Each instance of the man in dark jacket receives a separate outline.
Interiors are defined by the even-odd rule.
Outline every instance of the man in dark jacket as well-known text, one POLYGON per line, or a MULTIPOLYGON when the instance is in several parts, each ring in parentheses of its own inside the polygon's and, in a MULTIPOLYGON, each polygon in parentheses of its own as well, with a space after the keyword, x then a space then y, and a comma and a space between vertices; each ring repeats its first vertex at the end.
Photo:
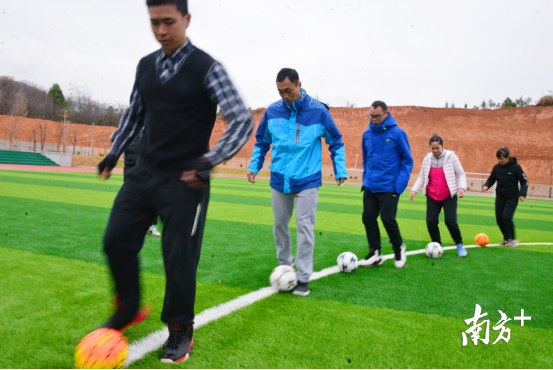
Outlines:
POLYGON ((516 158, 510 156, 510 151, 505 147, 497 151, 498 164, 495 165, 488 179, 481 189, 485 192, 497 182, 495 207, 496 221, 503 235, 503 242, 499 245, 508 246, 512 248, 519 246, 515 236, 515 226, 513 222, 514 214, 518 205, 518 201, 524 201, 527 195, 528 181, 522 168, 517 162, 516 158))
MULTIPOLYGON (((140 148, 140 144, 143 134, 143 129, 140 132, 128 148, 124 151, 124 181, 126 181, 128 172, 135 167, 137 160, 140 148)), ((158 219, 157 214, 153 219, 150 227, 147 232, 153 236, 160 237, 161 235, 156 226, 158 219)))
POLYGON ((364 223, 369 244, 369 252, 365 259, 359 261, 359 265, 365 267, 380 266, 382 262, 380 230, 377 220, 379 214, 390 239, 395 255, 395 268, 402 268, 406 263, 406 247, 401 236, 396 219, 399 197, 407 187, 413 165, 413 161, 407 136, 405 132, 397 126, 395 119, 388 111, 387 105, 381 101, 375 101, 370 108, 370 123, 368 129, 363 133, 362 148, 364 173, 363 174, 363 199, 364 209, 362 217, 364 223))

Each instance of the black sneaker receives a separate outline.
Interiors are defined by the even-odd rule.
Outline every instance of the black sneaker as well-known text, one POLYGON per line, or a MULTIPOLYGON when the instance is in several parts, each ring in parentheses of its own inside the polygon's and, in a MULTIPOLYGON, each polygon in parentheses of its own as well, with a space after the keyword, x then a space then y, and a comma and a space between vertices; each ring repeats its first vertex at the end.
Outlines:
POLYGON ((504 239, 499 245, 500 246, 507 246, 509 243, 509 241, 504 239))
POLYGON ((379 250, 375 250, 375 251, 369 253, 365 258, 365 259, 359 261, 357 265, 364 267, 372 267, 382 265, 383 262, 382 255, 379 250))
POLYGON ((294 295, 307 296, 310 292, 308 285, 308 283, 303 283, 298 281, 298 285, 296 287, 293 292, 294 295))
POLYGON ((194 344, 192 337, 193 335, 193 325, 187 325, 173 324, 168 324, 169 332, 169 337, 164 346, 164 351, 161 357, 161 363, 177 363, 185 361, 189 358, 189 354, 194 344))
POLYGON ((151 306, 147 305, 138 310, 125 306, 121 301, 117 295, 113 300, 114 308, 115 312, 112 316, 107 322, 100 326, 100 328, 109 328, 117 330, 122 331, 131 326, 136 325, 141 323, 149 317, 152 311, 151 306))

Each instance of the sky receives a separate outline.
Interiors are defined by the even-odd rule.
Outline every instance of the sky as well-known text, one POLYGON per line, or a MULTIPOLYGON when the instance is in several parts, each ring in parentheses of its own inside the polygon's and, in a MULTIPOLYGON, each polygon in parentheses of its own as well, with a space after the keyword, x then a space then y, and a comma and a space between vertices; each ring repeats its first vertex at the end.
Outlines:
MULTIPOLYGON (((506 98, 530 97, 535 101, 553 89, 553 37, 553 0, 454 1, 336 0, 188 0, 192 19, 187 33, 191 42, 223 63, 249 108, 265 107, 279 99, 275 83, 276 75, 282 67, 296 68, 307 93, 332 106, 368 107, 375 100, 382 100, 392 106, 444 107, 447 102, 458 107, 479 105, 483 100, 502 101, 506 98)), ((138 60, 160 47, 151 31, 145 0, 0 0, 0 74, 31 82, 47 90, 57 82, 67 96, 74 86, 87 90, 95 98, 102 102, 128 104, 138 60)))

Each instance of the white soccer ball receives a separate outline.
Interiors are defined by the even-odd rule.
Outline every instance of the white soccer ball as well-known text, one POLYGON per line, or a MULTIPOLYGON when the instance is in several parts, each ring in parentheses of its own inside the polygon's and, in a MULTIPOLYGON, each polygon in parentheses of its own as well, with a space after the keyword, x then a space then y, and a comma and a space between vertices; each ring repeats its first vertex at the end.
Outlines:
POLYGON ((345 252, 341 254, 340 254, 337 259, 337 264, 340 271, 343 272, 350 273, 356 270, 357 266, 358 259, 356 255, 354 253, 350 252, 345 252))
POLYGON ((430 258, 436 258, 434 259, 440 258, 443 253, 443 249, 442 247, 439 243, 435 242, 432 242, 426 245, 425 252, 426 256, 430 258))
POLYGON ((270 284, 274 289, 282 292, 291 291, 297 286, 298 282, 297 278, 297 274, 293 267, 285 265, 281 265, 272 270, 270 277, 270 284))

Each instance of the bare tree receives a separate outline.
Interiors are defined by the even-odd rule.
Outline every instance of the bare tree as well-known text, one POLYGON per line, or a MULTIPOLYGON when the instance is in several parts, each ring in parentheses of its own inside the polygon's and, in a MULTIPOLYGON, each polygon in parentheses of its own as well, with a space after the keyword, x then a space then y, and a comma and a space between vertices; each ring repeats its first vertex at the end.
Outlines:
POLYGON ((550 177, 550 191, 549 196, 551 199, 552 195, 553 179, 553 162, 551 162, 549 163, 550 177))
POLYGON ((41 151, 45 152, 44 143, 45 145, 46 134, 47 122, 44 122, 44 128, 40 123, 39 125, 40 133, 40 137, 41 151))
POLYGON ((57 151, 59 152, 60 150, 61 142, 63 138, 63 132, 64 130, 63 123, 57 123, 56 128, 56 130, 54 136, 56 140, 57 144, 57 151))
POLYGON ((17 91, 19 91, 19 83, 12 78, 5 76, 0 76, 0 114, 5 115, 10 115, 10 111, 14 102, 17 91))
POLYGON ((92 125, 91 140, 90 144, 91 148, 91 156, 94 156, 94 130, 95 124, 93 121, 92 125))
POLYGON ((75 148, 77 141, 77 131, 75 130, 73 130, 73 137, 68 138, 73 146, 73 155, 75 155, 75 148))
POLYGON ((10 115, 13 116, 13 121, 11 125, 9 130, 10 140, 10 149, 13 142, 16 137, 17 127, 18 129, 18 123, 19 117, 26 117, 28 113, 28 102, 27 98, 24 93, 18 92, 16 94, 10 110, 10 115))
POLYGON ((37 124, 33 125, 32 133, 33 135, 33 151, 37 152, 36 151, 37 145, 36 139, 36 135, 39 129, 37 124))
POLYGON ((29 111, 28 118, 35 118, 52 119, 52 113, 53 99, 49 97, 46 91, 42 88, 31 82, 25 81, 20 81, 19 85, 22 91, 24 92, 28 99, 29 107, 29 111))
POLYGON ((9 135, 9 146, 11 149, 16 138, 16 134, 18 123, 17 117, 14 116, 11 124, 8 131, 9 135))
POLYGON ((101 135, 102 141, 104 148, 104 155, 107 155, 107 150, 109 142, 109 136, 106 136, 103 132, 101 135))

